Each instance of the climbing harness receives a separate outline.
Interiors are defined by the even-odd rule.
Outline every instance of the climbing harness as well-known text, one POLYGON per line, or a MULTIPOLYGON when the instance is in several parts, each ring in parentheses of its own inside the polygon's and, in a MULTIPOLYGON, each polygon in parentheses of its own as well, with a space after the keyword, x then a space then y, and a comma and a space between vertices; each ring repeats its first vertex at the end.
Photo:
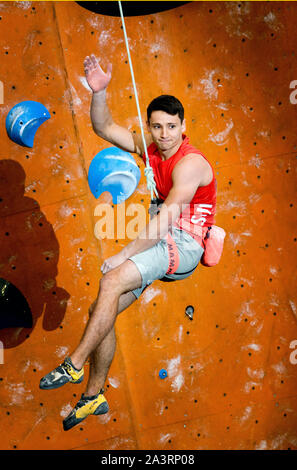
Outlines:
POLYGON ((139 122, 140 126, 142 139, 146 158, 146 167, 144 171, 147 181, 147 187, 151 194, 151 201, 155 206, 156 202, 155 196, 158 199, 158 193, 156 189, 156 184, 154 178, 153 170, 150 165, 144 133, 142 122, 137 90, 134 75, 132 63, 127 36, 124 17, 122 8, 121 1, 118 1, 121 18, 124 35, 127 52, 129 64, 132 80, 134 91, 137 109, 139 122))

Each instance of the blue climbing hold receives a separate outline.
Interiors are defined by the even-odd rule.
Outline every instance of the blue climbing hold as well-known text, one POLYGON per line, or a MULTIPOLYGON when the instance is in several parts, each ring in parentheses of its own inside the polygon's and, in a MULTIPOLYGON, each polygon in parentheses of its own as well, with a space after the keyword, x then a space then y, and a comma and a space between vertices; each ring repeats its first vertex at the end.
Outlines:
POLYGON ((6 128, 9 138, 14 142, 22 146, 33 147, 35 135, 37 130, 43 122, 47 120, 51 117, 49 112, 42 103, 34 101, 23 101, 14 106, 7 115, 6 120, 6 128))
POLYGON ((166 370, 165 369, 161 369, 159 372, 159 376, 161 379, 165 379, 167 376, 168 375, 166 370))
POLYGON ((137 188, 141 175, 140 171, 132 155, 116 147, 109 147, 99 152, 93 159, 90 165, 88 175, 88 181, 90 189, 95 198, 98 198, 103 192, 108 191, 112 196, 113 203, 118 204, 129 198, 137 188))

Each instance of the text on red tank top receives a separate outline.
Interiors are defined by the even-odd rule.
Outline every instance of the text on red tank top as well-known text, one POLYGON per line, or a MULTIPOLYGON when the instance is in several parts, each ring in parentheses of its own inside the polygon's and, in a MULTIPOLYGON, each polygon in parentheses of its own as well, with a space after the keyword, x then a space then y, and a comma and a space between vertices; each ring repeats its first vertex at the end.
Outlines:
MULTIPOLYGON (((178 220, 174 225, 188 232, 193 236, 201 237, 202 228, 210 226, 214 224, 215 213, 216 209, 216 201, 217 183, 212 166, 203 154, 189 143, 189 138, 183 135, 183 141, 177 152, 167 160, 162 160, 156 144, 152 143, 148 148, 148 153, 150 165, 153 169, 156 186, 160 199, 165 200, 173 184, 171 175, 176 164, 185 156, 189 154, 196 154, 200 155, 208 162, 212 169, 213 175, 212 181, 208 185, 199 187, 190 203, 182 211, 178 220)), ((145 154, 144 159, 145 162, 145 154)))

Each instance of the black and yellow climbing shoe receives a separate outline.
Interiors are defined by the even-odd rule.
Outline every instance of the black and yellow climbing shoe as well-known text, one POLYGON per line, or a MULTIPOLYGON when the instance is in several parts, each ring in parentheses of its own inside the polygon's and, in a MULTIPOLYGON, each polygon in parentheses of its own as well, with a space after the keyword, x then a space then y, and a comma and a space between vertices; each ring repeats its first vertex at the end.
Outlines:
POLYGON ((99 415, 107 413, 109 411, 109 407, 107 402, 103 394, 105 389, 101 389, 97 395, 91 396, 86 396, 82 394, 81 398, 78 402, 75 407, 70 413, 63 421, 63 427, 65 431, 66 431, 78 424, 90 415, 99 415))
POLYGON ((68 356, 64 361, 64 362, 51 372, 42 378, 40 382, 40 388, 45 390, 49 390, 58 388, 69 382, 77 384, 81 383, 84 377, 84 368, 77 370, 73 365, 70 358, 68 356))

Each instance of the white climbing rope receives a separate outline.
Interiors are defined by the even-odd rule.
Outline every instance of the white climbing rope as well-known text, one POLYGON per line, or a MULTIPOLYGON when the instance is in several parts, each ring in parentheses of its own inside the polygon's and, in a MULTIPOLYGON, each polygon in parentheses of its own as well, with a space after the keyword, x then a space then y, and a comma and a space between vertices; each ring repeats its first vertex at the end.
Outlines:
POLYGON ((146 143, 145 139, 140 110, 138 98, 132 63, 130 53, 128 41, 123 13, 121 2, 122 1, 118 1, 119 7, 122 23, 124 34, 128 58, 132 80, 134 91, 137 109, 142 138, 146 159, 146 167, 144 171, 147 181, 147 187, 151 194, 151 200, 155 199, 154 198, 154 193, 158 199, 158 194, 156 188, 156 183, 155 183, 153 171, 150 165, 149 160, 146 143))

